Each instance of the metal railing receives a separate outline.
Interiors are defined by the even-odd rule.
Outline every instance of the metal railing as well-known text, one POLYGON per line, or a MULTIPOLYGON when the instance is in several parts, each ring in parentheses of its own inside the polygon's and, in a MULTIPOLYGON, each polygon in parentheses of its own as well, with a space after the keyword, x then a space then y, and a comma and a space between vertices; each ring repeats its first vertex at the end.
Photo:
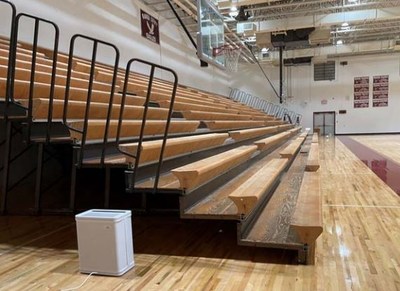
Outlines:
POLYGON ((178 76, 172 69, 140 59, 131 59, 127 65, 125 74, 124 85, 117 131, 117 137, 116 141, 118 150, 125 155, 134 159, 135 161, 129 185, 134 189, 136 181, 136 177, 139 166, 140 160, 142 143, 145 136, 145 130, 147 119, 147 114, 150 102, 155 72, 157 69, 171 73, 174 79, 171 94, 170 104, 166 122, 162 139, 162 144, 159 157, 159 161, 157 167, 153 189, 153 193, 157 192, 160 175, 163 162, 163 158, 167 139, 170 126, 178 83, 178 76), (121 131, 123 124, 123 120, 126 98, 128 93, 128 85, 130 81, 132 65, 135 62, 150 66, 150 72, 146 98, 145 100, 141 126, 138 140, 138 144, 136 154, 132 154, 123 150, 119 146, 121 143, 121 131))
POLYGON ((80 167, 83 160, 87 138, 87 134, 91 101, 93 93, 93 86, 95 74, 97 53, 99 44, 112 48, 115 53, 112 82, 110 91, 108 108, 101 151, 100 162, 100 166, 103 167, 105 162, 105 158, 108 140, 108 135, 114 97, 116 85, 120 54, 119 49, 113 44, 104 41, 80 34, 76 34, 71 39, 70 44, 68 64, 64 103, 63 120, 64 124, 71 130, 80 133, 82 137, 79 144, 78 156, 76 160, 76 166, 80 167), (68 125, 68 104, 70 96, 70 91, 73 66, 73 62, 75 45, 77 39, 83 39, 92 43, 93 44, 92 55, 90 62, 90 69, 87 94, 86 99, 86 105, 83 120, 83 130, 74 128, 68 125))
POLYGON ((231 88, 229 97, 233 100, 247 105, 255 109, 257 109, 267 114, 275 116, 276 118, 280 118, 291 123, 291 124, 295 124, 299 125, 301 123, 302 115, 297 113, 293 111, 289 111, 288 109, 281 105, 273 103, 256 96, 250 94, 240 90, 236 88, 231 88))
POLYGON ((0 4, 9 6, 11 18, 10 24, 9 45, 8 66, 7 71, 6 90, 4 98, 5 98, 4 116, 6 120, 8 117, 8 108, 10 102, 14 102, 13 91, 13 80, 12 75, 13 77, 14 66, 16 54, 16 46, 17 46, 15 38, 15 26, 16 12, 16 8, 14 4, 8 1, 4 0, 0 0, 0 4))
MULTIPOLYGON (((53 107, 55 87, 57 67, 57 62, 59 38, 60 35, 58 26, 54 22, 38 17, 23 13, 17 14, 15 25, 15 41, 18 42, 18 35, 21 19, 26 18, 34 20, 34 26, 32 48, 32 53, 30 73, 28 100, 28 107, 26 108, 28 112, 27 127, 27 142, 30 142, 31 138, 31 133, 33 118, 32 114, 35 85, 35 81, 37 57, 40 25, 42 23, 50 25, 54 30, 53 55, 52 61, 49 97, 49 103, 47 115, 46 134, 45 142, 49 143, 51 137, 51 133, 53 117, 53 107)), ((14 83, 16 72, 16 57, 13 58, 11 84, 11 88, 14 88, 14 83)), ((48 34, 45 39, 49 39, 48 34)), ((17 47, 16 49, 14 53, 16 54, 17 47)))

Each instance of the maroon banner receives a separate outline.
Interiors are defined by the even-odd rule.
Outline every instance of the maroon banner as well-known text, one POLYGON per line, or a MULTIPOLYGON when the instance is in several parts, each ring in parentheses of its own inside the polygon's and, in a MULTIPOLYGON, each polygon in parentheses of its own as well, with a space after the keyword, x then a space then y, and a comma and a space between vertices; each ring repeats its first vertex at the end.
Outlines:
POLYGON ((354 80, 354 108, 365 108, 369 107, 369 76, 365 76, 363 77, 355 77, 354 80))
POLYGON ((373 107, 384 107, 388 106, 388 100, 389 80, 389 75, 381 75, 379 76, 374 76, 373 79, 373 107))
POLYGON ((141 30, 142 36, 151 41, 158 44, 160 39, 159 36, 159 24, 158 20, 146 12, 142 10, 140 10, 141 16, 141 30))

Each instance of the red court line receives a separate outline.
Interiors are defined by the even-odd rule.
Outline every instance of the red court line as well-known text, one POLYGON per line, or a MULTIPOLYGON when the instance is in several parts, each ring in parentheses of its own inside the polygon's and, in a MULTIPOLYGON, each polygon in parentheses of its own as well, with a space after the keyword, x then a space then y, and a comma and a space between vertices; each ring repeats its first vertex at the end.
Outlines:
POLYGON ((400 164, 399 164, 375 151, 370 148, 351 138, 346 136, 339 136, 338 139, 350 150, 363 162, 383 181, 395 192, 400 196, 400 164))

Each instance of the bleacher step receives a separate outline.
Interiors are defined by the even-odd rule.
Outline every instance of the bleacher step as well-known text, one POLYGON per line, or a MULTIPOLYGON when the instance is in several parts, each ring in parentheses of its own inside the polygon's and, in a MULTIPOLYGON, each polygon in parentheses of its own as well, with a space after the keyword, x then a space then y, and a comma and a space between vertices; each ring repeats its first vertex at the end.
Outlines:
POLYGON ((296 203, 304 172, 307 156, 299 153, 289 169, 281 179, 281 182, 274 192, 271 198, 259 214, 253 221, 243 221, 239 226, 239 230, 242 236, 239 240, 239 244, 263 247, 279 247, 299 249, 303 246, 297 237, 294 231, 290 229, 291 217, 295 210, 296 203))

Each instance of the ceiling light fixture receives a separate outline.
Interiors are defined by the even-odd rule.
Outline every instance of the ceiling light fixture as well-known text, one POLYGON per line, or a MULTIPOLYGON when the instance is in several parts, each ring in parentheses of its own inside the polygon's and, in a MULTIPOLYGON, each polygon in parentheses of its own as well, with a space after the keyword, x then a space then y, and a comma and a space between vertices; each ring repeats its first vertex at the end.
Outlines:
POLYGON ((343 41, 339 39, 340 40, 337 40, 336 44, 338 45, 342 45, 343 43, 343 41))
POLYGON ((232 6, 230 9, 229 16, 233 18, 234 18, 239 14, 238 10, 236 6, 232 6))

